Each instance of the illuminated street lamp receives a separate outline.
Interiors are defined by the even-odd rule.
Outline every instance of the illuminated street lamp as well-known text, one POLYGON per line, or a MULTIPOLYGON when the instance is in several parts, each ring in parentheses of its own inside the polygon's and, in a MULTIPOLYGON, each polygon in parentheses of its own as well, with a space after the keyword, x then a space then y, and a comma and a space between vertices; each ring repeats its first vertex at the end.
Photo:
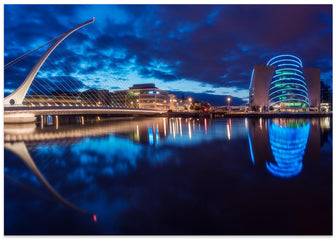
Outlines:
POLYGON ((189 112, 191 112, 191 110, 192 98, 188 98, 189 104, 189 112))
POLYGON ((228 104, 228 112, 230 108, 230 104, 231 98, 230 97, 227 98, 228 104))

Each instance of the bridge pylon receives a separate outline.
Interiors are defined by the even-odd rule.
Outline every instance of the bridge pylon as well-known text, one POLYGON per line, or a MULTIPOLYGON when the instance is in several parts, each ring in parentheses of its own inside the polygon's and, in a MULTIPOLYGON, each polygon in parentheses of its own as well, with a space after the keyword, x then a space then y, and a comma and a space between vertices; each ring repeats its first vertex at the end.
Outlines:
POLYGON ((48 57, 61 42, 74 32, 83 27, 95 21, 95 18, 92 19, 77 26, 65 33, 60 36, 47 50, 41 57, 31 70, 22 84, 12 93, 6 97, 4 99, 4 106, 15 106, 22 105, 24 99, 26 95, 28 90, 32 83, 39 70, 48 57))

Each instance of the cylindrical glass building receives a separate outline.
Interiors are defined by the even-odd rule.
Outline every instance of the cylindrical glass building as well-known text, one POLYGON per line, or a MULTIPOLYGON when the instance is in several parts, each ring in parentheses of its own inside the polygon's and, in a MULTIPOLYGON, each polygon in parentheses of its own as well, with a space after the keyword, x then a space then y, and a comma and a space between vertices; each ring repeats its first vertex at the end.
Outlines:
POLYGON ((303 65, 301 59, 293 55, 279 55, 269 60, 267 64, 269 66, 276 66, 276 69, 272 78, 269 91, 269 108, 275 108, 273 109, 282 108, 302 108, 309 107, 309 100, 308 91, 306 86, 306 82, 302 70, 303 65))

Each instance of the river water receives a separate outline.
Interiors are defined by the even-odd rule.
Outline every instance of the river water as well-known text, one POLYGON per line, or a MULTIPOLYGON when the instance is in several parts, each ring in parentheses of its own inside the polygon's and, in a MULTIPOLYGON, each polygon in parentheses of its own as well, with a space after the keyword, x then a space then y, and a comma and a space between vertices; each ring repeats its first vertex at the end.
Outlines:
POLYGON ((4 229, 5 235, 20 234, 74 234, 78 235, 95 234, 153 234, 157 235, 170 234, 332 234, 332 118, 294 119, 254 119, 236 118, 218 119, 146 118, 108 121, 90 120, 71 124, 51 119, 44 125, 29 124, 25 125, 4 125, 5 148, 4 153, 4 229))

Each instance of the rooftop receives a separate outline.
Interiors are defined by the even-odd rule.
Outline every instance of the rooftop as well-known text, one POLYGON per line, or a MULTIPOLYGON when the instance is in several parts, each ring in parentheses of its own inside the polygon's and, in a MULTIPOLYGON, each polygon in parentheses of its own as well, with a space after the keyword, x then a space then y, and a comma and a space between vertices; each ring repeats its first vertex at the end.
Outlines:
POLYGON ((156 88, 155 85, 156 84, 150 83, 148 84, 134 84, 132 88, 131 86, 130 89, 143 89, 152 88, 156 88))

